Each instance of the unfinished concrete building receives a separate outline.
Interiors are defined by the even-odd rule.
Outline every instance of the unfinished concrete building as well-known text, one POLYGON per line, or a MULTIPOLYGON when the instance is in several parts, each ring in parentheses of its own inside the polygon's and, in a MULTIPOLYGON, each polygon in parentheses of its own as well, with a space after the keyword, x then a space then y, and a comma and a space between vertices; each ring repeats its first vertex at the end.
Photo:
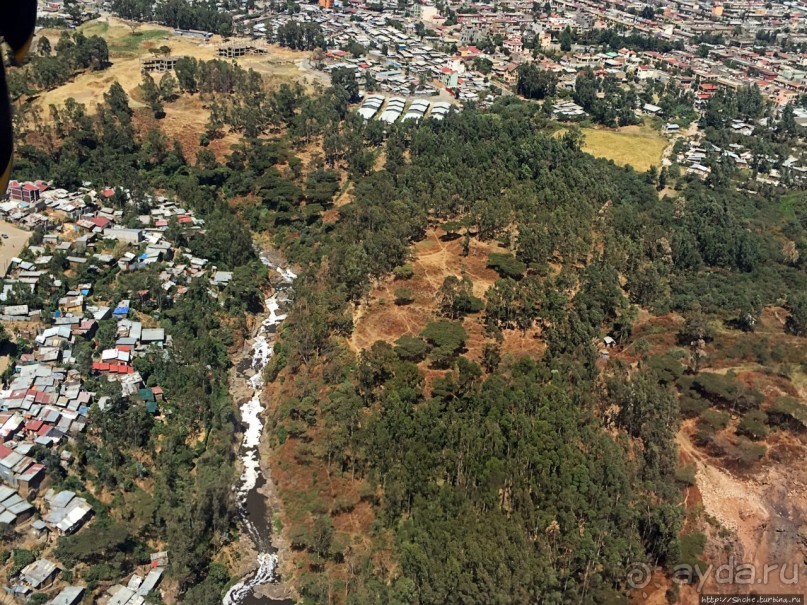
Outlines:
POLYGON ((144 58, 141 62, 141 68, 143 72, 156 72, 163 73, 174 69, 177 61, 181 57, 171 56, 154 56, 152 57, 144 58))
POLYGON ((217 53, 219 57, 234 58, 254 54, 267 54, 268 50, 265 44, 260 41, 252 40, 239 40, 232 41, 219 45, 217 49, 217 53))

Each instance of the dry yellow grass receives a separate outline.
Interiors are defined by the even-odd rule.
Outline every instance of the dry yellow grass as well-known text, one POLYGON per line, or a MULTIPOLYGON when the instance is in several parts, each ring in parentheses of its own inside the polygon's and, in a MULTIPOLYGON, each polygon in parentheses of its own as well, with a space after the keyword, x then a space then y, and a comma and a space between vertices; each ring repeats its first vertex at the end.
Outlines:
POLYGON ((616 129, 584 128, 581 132, 584 136, 584 142, 583 149, 592 155, 609 159, 620 165, 630 165, 638 171, 645 171, 651 166, 660 167, 663 152, 668 143, 660 134, 647 125, 641 126, 632 126, 616 129))
MULTIPOLYGON (((111 66, 102 71, 83 73, 61 87, 41 94, 34 102, 46 111, 51 104, 60 105, 69 97, 86 105, 89 111, 94 112, 96 104, 102 101, 102 96, 116 80, 130 96, 132 108, 143 107, 138 101, 137 87, 142 81, 140 62, 142 58, 149 56, 152 49, 169 46, 171 55, 188 56, 203 60, 216 59, 216 46, 223 40, 216 35, 209 42, 173 35, 171 28, 151 24, 138 26, 134 31, 125 21, 110 17, 96 20, 84 24, 80 29, 87 35, 98 35, 104 38, 109 46, 111 66)), ((307 69, 300 65, 308 57, 307 53, 271 46, 269 55, 240 57, 237 61, 242 67, 254 69, 265 76, 273 84, 298 80, 305 84, 311 84, 325 75, 307 69)), ((47 29, 41 31, 38 35, 48 37, 55 46, 61 32, 47 29)), ((159 80, 159 74, 154 74, 155 79, 159 80)))
MULTIPOLYGON (((141 26, 133 33, 131 28, 123 21, 113 18, 105 18, 86 23, 80 29, 87 35, 99 35, 105 39, 110 49, 110 58, 111 66, 101 71, 82 73, 64 85, 40 95, 36 103, 46 110, 52 104, 59 106, 68 98, 73 98, 77 101, 86 105, 89 111, 94 112, 96 104, 102 101, 102 96, 115 81, 119 82, 130 97, 137 97, 135 92, 142 79, 140 60, 150 54, 150 49, 168 45, 172 54, 192 56, 201 59, 212 59, 215 55, 215 47, 211 44, 171 35, 171 29, 154 25, 141 26)), ((39 34, 49 37, 53 46, 57 42, 60 31, 44 30, 39 34)), ((132 99, 132 106, 136 108, 143 105, 132 99)))

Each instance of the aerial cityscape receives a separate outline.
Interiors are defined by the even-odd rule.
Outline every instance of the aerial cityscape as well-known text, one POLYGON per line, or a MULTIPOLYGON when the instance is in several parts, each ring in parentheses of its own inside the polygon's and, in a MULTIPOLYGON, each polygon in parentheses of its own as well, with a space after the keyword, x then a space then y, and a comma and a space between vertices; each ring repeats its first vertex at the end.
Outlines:
POLYGON ((795 1, 467 0, 0 0, 0 401, 0 604, 54 605, 358 605, 803 603, 807 590, 807 36, 807 4, 795 1))

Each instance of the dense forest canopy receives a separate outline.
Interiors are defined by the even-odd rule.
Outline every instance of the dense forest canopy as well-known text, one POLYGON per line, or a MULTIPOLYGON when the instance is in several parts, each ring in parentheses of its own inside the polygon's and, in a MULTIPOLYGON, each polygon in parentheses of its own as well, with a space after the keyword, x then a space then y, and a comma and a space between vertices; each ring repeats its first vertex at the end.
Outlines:
POLYGON ((162 0, 158 3, 153 0, 112 0, 111 9, 122 18, 135 21, 155 21, 173 27, 184 29, 195 29, 229 36, 233 30, 232 14, 225 8, 238 8, 241 3, 233 2, 218 3, 208 0, 162 0), (223 3, 223 10, 218 9, 223 3))
MULTIPOLYGON (((265 215, 290 257, 307 268, 297 282, 295 303, 272 369, 298 373, 298 396, 280 405, 277 418, 283 437, 308 441, 307 432, 316 430, 314 452, 333 469, 363 477, 380 490, 379 514, 384 526, 393 532, 402 575, 390 588, 361 575, 350 583, 354 602, 484 603, 491 602, 615 602, 624 587, 625 565, 637 558, 670 567, 682 560, 680 494, 674 478, 678 396, 663 364, 641 366, 638 374, 614 370, 605 382, 596 369, 596 341, 602 333, 629 339, 638 304, 657 312, 716 313, 727 319, 759 314, 761 305, 780 301, 806 285, 803 270, 782 256, 789 237, 803 241, 803 228, 783 216, 762 212, 772 199, 682 179, 679 198, 659 198, 651 178, 583 154, 574 131, 556 139, 540 133, 541 109, 508 99, 484 114, 469 108, 445 121, 387 133, 385 170, 356 172, 353 202, 341 209, 339 222, 286 225, 272 208, 265 215), (494 350, 484 370, 463 355, 464 332, 441 321, 392 345, 380 342, 354 359, 343 348, 352 303, 365 297, 372 280, 404 269, 413 243, 435 224, 482 239, 497 239, 513 250, 515 257, 494 259, 502 278, 486 293, 483 312, 489 335, 540 325, 549 347, 542 360, 497 360, 494 350), (427 356, 429 367, 451 370, 426 392, 420 362, 427 356), (607 410, 612 403, 621 411, 613 417, 607 410), (616 438, 608 431, 616 426, 624 437, 616 438), (317 403, 304 394, 318 392, 317 403), (312 369, 326 367, 323 378, 312 369)), ((326 597, 326 580, 313 576, 302 588, 313 603, 326 597)), ((310 537, 301 536, 298 547, 316 549, 310 537)))

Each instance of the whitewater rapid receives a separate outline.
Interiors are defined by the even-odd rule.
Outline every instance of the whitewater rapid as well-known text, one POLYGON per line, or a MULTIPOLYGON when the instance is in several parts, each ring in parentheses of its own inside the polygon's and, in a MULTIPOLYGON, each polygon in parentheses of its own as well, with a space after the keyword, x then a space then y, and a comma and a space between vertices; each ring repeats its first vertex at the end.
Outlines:
POLYGON ((222 605, 243 605, 256 586, 276 582, 277 553, 272 546, 270 532, 271 526, 266 519, 260 523, 266 526, 266 531, 260 531, 250 516, 246 505, 248 497, 263 477, 260 466, 259 446, 264 426, 261 415, 265 410, 261 403, 261 394, 263 390, 263 371, 272 356, 277 328, 287 315, 279 310, 288 301, 287 292, 296 276, 293 271, 276 265, 262 254, 261 261, 280 275, 281 280, 272 296, 265 300, 265 308, 268 314, 262 323, 252 345, 251 368, 254 373, 248 380, 253 390, 252 397, 240 407, 241 417, 244 430, 240 453, 243 470, 237 488, 238 506, 243 528, 250 537, 257 551, 257 570, 231 587, 224 597, 222 605))

